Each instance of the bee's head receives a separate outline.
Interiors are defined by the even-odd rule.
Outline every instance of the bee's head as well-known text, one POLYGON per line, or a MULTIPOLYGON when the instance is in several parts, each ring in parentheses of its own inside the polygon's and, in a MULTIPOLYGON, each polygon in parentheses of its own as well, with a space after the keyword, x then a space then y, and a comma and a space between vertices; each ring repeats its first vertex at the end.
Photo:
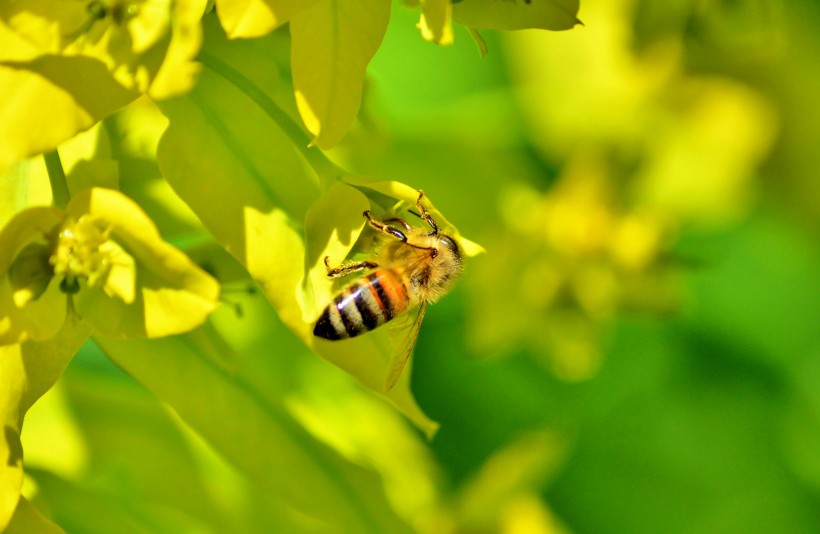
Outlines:
POLYGON ((461 253, 457 243, 453 238, 443 233, 439 233, 437 237, 438 237, 438 248, 441 250, 448 250, 459 262, 461 258, 461 253))

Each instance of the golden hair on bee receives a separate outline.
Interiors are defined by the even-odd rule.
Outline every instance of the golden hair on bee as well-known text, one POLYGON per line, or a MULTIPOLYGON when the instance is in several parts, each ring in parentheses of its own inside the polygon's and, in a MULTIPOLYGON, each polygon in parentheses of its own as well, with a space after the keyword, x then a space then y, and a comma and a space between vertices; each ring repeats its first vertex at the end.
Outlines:
POLYGON ((420 217, 430 228, 429 232, 415 227, 398 217, 376 220, 368 210, 363 213, 369 226, 389 239, 378 248, 375 259, 344 264, 335 268, 330 267, 329 258, 325 258, 328 277, 337 278, 361 271, 367 272, 343 288, 327 306, 317 321, 313 332, 315 336, 334 341, 355 337, 370 331, 392 320, 406 311, 415 309, 416 313, 404 349, 395 360, 385 388, 392 389, 412 351, 427 304, 435 302, 449 290, 462 269, 461 251, 454 238, 440 231, 434 219, 422 204, 424 193, 420 189, 416 204, 420 217))

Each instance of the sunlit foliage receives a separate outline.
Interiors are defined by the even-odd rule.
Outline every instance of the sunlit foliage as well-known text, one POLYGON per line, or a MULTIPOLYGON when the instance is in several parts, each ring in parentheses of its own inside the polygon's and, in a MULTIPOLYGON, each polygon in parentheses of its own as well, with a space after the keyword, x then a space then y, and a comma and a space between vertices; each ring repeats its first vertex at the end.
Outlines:
POLYGON ((820 190, 816 175, 820 100, 816 93, 819 10, 809 1, 505 0, 0 0, 0 253, 0 530, 11 532, 418 532, 422 533, 715 532, 810 532, 818 529, 817 490, 820 486, 820 307, 820 190), (329 342, 312 335, 315 320, 346 280, 328 280, 325 261, 374 259, 379 238, 361 213, 423 225, 414 206, 420 189, 436 222, 460 243, 466 264, 461 281, 425 317, 414 356, 395 388, 385 391, 385 378, 406 345, 412 314, 350 341, 329 342))

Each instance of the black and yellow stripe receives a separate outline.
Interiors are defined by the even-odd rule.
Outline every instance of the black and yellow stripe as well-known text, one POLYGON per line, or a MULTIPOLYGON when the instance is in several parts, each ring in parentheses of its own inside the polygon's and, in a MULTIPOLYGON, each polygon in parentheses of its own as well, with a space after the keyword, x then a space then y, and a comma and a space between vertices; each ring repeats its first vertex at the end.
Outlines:
POLYGON ((315 336, 330 340, 337 340, 355 337, 376 328, 389 321, 407 308, 408 302, 407 290, 393 273, 385 269, 378 269, 372 273, 354 282, 339 293, 323 312, 316 324, 313 332, 315 336))

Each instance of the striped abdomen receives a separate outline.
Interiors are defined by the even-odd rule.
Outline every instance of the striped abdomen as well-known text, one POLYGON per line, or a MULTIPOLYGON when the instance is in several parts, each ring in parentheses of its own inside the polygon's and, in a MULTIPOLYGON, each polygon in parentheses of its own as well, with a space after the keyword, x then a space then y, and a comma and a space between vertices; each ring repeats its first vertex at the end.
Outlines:
POLYGON ((313 331, 314 335, 330 340, 336 340, 354 337, 369 331, 389 321, 407 308, 409 300, 406 288, 393 272, 385 269, 379 269, 353 282, 337 295, 320 316, 313 331))

